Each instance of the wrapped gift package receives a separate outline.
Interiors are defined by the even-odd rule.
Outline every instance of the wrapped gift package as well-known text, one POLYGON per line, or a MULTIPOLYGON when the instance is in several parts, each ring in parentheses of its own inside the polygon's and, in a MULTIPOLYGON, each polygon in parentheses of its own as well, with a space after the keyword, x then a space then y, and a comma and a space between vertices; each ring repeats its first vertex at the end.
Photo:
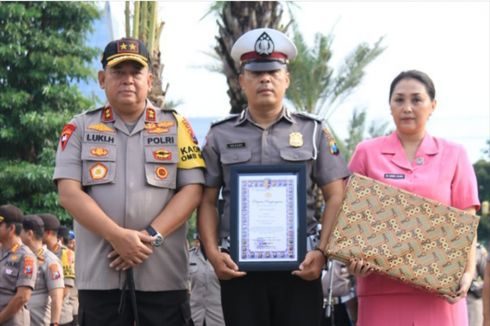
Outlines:
POLYGON ((349 179, 341 208, 338 213, 338 219, 325 250, 327 254, 336 259, 345 262, 353 258, 369 262, 375 271, 430 291, 445 295, 456 296, 460 280, 463 274, 479 220, 477 216, 460 210, 354 173, 349 179))

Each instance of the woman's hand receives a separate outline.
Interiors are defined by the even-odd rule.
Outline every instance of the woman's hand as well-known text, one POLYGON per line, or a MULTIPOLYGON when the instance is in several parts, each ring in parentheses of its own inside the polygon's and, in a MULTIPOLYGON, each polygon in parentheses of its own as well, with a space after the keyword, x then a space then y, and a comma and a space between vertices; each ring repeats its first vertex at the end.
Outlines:
POLYGON ((456 297, 452 297, 444 294, 444 298, 450 303, 455 303, 461 299, 465 297, 471 285, 473 277, 470 273, 466 272, 465 272, 462 277, 460 281, 460 285, 458 290, 456 294, 458 295, 456 297))
POLYGON ((367 262, 362 261, 364 260, 351 259, 349 264, 347 266, 350 273, 356 276, 364 277, 369 275, 374 271, 370 264, 367 262))

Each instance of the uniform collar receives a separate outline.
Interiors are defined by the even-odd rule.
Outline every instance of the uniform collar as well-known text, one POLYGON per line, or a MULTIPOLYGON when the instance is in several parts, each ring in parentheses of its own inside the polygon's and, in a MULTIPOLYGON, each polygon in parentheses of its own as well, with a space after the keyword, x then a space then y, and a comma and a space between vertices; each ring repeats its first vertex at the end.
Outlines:
MULTIPOLYGON (((408 170, 412 170, 413 168, 411 164, 407 159, 402 144, 395 131, 390 136, 386 137, 381 148, 381 153, 384 154, 393 155, 391 161, 396 165, 400 167, 408 170)), ((438 147, 436 142, 433 137, 426 133, 416 153, 416 157, 432 156, 438 153, 438 147)))
POLYGON ((101 112, 101 121, 106 123, 115 121, 114 111, 112 107, 111 107, 109 103, 107 103, 104 107, 101 112))
MULTIPOLYGON (((243 110, 239 116, 238 120, 236 121, 235 126, 242 125, 245 121, 249 121, 251 123, 256 124, 251 117, 250 114, 248 107, 244 110, 243 110)), ((273 124, 274 124, 283 119, 284 119, 292 123, 294 122, 294 119, 290 111, 285 107, 283 107, 281 113, 279 117, 273 124)))
POLYGON ((146 100, 144 116, 145 118, 145 123, 153 123, 157 121, 157 110, 155 106, 148 100, 146 100))
POLYGON ((11 248, 6 249, 2 249, 2 259, 6 257, 11 254, 15 254, 19 249, 21 247, 21 243, 19 242, 14 242, 12 246, 9 247, 11 248))
POLYGON ((43 246, 42 246, 38 249, 37 249, 35 253, 38 260, 40 261, 44 261, 44 256, 45 250, 43 246))
MULTIPOLYGON (((383 145, 381 151, 384 154, 394 154, 400 152, 403 148, 401 143, 395 131, 392 134, 386 137, 383 145)), ((433 137, 426 133, 417 151, 417 155, 433 155, 437 154, 439 150, 436 142, 433 137)))
MULTIPOLYGON (((155 123, 157 120, 157 114, 158 108, 156 107, 147 99, 145 102, 145 107, 144 111, 140 117, 136 122, 136 124, 131 134, 136 133, 144 129, 146 123, 155 123)), ((112 108, 108 102, 102 110, 101 115, 101 121, 107 123, 114 122, 114 127, 118 129, 124 133, 127 133, 127 129, 124 122, 112 108)))

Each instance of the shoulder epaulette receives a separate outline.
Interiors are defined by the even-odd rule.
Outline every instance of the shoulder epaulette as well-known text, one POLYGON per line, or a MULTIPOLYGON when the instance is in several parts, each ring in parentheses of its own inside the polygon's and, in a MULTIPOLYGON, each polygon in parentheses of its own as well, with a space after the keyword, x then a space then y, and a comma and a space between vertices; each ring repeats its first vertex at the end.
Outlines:
POLYGON ((231 120, 234 119, 235 119, 240 115, 238 114, 231 114, 226 117, 219 120, 215 121, 211 123, 211 127, 213 127, 215 126, 231 120))
POLYGON ((297 115, 303 118, 307 118, 308 119, 318 121, 316 122, 322 123, 323 121, 318 115, 303 111, 299 112, 295 112, 292 114, 297 115))
POLYGON ((92 114, 99 112, 106 107, 97 107, 99 108, 94 108, 86 110, 79 114, 79 115, 92 114))
POLYGON ((164 106, 163 108, 157 108, 159 109, 163 110, 162 111, 174 113, 178 114, 177 110, 173 108, 168 108, 164 106))

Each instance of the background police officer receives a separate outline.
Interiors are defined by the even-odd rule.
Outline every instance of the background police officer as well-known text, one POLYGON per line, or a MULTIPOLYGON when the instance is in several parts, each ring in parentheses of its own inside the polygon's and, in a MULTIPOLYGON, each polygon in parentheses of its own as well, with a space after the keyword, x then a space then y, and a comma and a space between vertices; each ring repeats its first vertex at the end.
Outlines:
POLYGON ((74 319, 74 309, 72 297, 74 295, 72 290, 75 286, 75 255, 73 251, 62 244, 58 239, 58 231, 60 227, 60 221, 55 215, 48 213, 36 214, 43 220, 44 228, 43 242, 51 252, 55 254, 60 259, 64 278, 64 291, 60 321, 60 326, 72 326, 74 319))
POLYGON ((195 136, 188 122, 176 112, 155 107, 147 98, 153 78, 149 70, 150 60, 148 51, 141 41, 129 38, 111 41, 105 48, 102 58, 103 69, 98 74, 99 84, 105 91, 108 103, 103 107, 78 115, 63 128, 58 148, 54 178, 57 182, 61 204, 75 219, 75 231, 77 235, 76 262, 77 286, 79 290, 79 325, 131 325, 139 319, 142 325, 186 325, 191 322, 188 298, 188 256, 186 244, 186 221, 201 199, 203 178, 202 169, 204 165, 195 136), (134 284, 134 291, 125 292, 126 288, 132 289, 134 284))
POLYGON ((221 282, 223 310, 226 324, 231 326, 242 325, 283 325, 320 325, 323 298, 320 277, 325 258, 321 249, 325 247, 343 194, 343 180, 349 173, 328 131, 321 126, 321 121, 306 115, 292 112, 283 106, 283 99, 290 82, 290 77, 287 68, 287 62, 296 56, 297 51, 293 43, 281 32, 271 29, 262 28, 247 32, 236 41, 231 52, 234 59, 241 64, 239 83, 247 98, 248 108, 239 115, 230 117, 213 125, 209 131, 203 153, 206 163, 205 178, 206 182, 198 220, 199 233, 204 244, 205 251, 221 282), (228 253, 220 252, 218 239, 229 237, 230 214, 230 167, 237 164, 284 164, 288 163, 305 163, 307 171, 307 226, 309 235, 317 230, 313 212, 315 183, 321 188, 326 202, 326 208, 323 215, 323 227, 317 250, 309 250, 297 270, 290 272, 241 272, 228 253), (218 232, 218 218, 216 212, 216 201, 221 190, 224 201, 224 209, 218 232))
POLYGON ((30 249, 21 242, 18 236, 22 227, 22 211, 13 205, 2 205, 0 208, 0 243, 1 247, 0 256, 0 325, 11 326, 19 326, 30 325, 30 319, 29 312, 26 305, 29 300, 36 281, 37 269, 37 264, 35 256, 30 249))
POLYGON ((34 326, 54 325, 58 326, 60 323, 61 311, 63 300, 64 285, 63 272, 60 259, 53 253, 43 246, 44 224, 42 219, 36 215, 25 215, 22 224, 23 228, 21 232, 20 236, 24 244, 28 246, 35 254, 37 258, 38 270, 35 287, 28 305, 30 313, 31 325, 34 326))
MULTIPOLYGON (((60 226, 57 233, 58 237, 58 242, 62 248, 65 247, 69 250, 69 252, 73 253, 73 260, 74 258, 75 242, 74 235, 73 231, 64 226, 60 226)), ((78 295, 78 290, 75 285, 68 288, 68 296, 70 301, 69 303, 72 309, 73 320, 71 326, 78 326, 78 312, 79 308, 78 295)), ((73 267, 72 272, 73 276, 75 276, 74 259, 72 266, 73 267)))
POLYGON ((189 272, 191 284, 191 293, 190 302, 192 318, 195 326, 225 326, 221 304, 220 285, 213 268, 202 250, 199 239, 196 234, 193 247, 189 251, 189 272))

